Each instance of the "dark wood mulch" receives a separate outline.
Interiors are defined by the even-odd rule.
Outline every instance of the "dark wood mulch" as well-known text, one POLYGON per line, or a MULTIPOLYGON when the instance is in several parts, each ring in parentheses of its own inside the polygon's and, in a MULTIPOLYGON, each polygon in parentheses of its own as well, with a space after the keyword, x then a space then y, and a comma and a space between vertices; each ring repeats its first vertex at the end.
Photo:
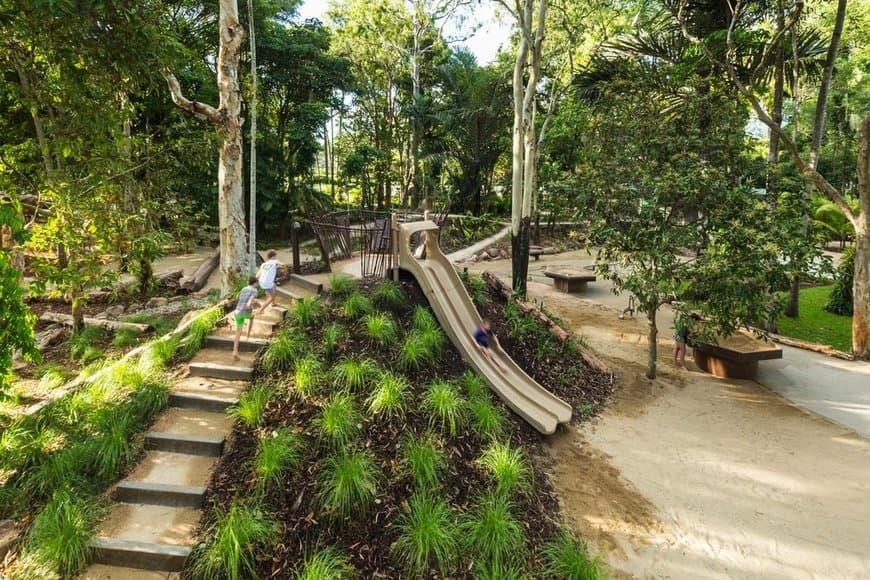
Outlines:
MULTIPOLYGON (((260 379, 277 384, 276 394, 268 405, 264 428, 266 432, 285 426, 304 434, 309 442, 300 470, 289 477, 282 490, 272 492, 264 499, 268 510, 283 524, 283 534, 277 546, 258 560, 258 573, 264 578, 289 578, 312 548, 335 545, 347 556, 362 578, 397 578, 405 576, 390 549, 398 534, 394 524, 413 493, 413 484, 400 465, 402 445, 408 433, 423 434, 431 428, 428 415, 416 412, 427 384, 436 379, 454 379, 467 369, 456 349, 448 342, 439 364, 410 374, 415 403, 403 421, 364 420, 362 435, 352 448, 371 452, 381 471, 376 506, 341 520, 330 519, 317 504, 316 479, 322 460, 329 452, 325 445, 317 443, 313 422, 319 413, 319 407, 288 395, 285 387, 288 377, 277 374, 260 379)), ((514 513, 524 527, 530 551, 530 569, 541 570, 537 548, 554 535, 559 520, 558 501, 543 465, 542 436, 493 397, 509 417, 508 431, 513 446, 523 445, 533 465, 534 492, 516 499, 514 513)), ((443 499, 457 512, 467 509, 490 485, 475 462, 487 444, 470 430, 440 437, 450 463, 441 478, 443 499)), ((257 483, 250 466, 256 450, 256 433, 237 429, 232 446, 216 468, 206 503, 206 514, 213 513, 212 507, 227 508, 233 501, 252 497, 257 483)), ((577 407, 591 400, 600 403, 606 398, 596 376, 551 360, 529 366, 545 385, 577 407), (588 388, 577 383, 590 381, 588 388)), ((359 335, 351 333, 330 362, 343 355, 369 356, 386 368, 396 368, 394 350, 374 347, 359 335)), ((503 336, 502 342, 524 367, 534 355, 534 345, 511 341, 500 326, 499 305, 494 304, 488 312, 503 336)), ((413 305, 426 303, 422 292, 413 280, 401 282, 411 302, 393 313, 407 329, 413 305)), ((452 577, 463 578, 472 576, 467 558, 452 577)), ((311 332, 312 343, 318 339, 324 325, 311 332)), ((208 515, 203 530, 207 530, 214 515, 208 515)))

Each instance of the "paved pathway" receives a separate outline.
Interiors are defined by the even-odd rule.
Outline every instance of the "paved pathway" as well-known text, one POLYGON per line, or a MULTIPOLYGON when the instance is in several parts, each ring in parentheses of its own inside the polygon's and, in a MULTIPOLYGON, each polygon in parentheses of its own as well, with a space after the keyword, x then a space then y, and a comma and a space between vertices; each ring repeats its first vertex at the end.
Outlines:
MULTIPOLYGON (((870 439, 870 363, 859 361, 846 361, 800 349, 783 346, 783 359, 760 362, 756 382, 781 395, 802 409, 815 413, 849 428, 870 439)), ((542 273, 548 267, 564 266, 585 267, 594 263, 594 258, 585 251, 575 251, 561 254, 541 256, 541 260, 529 262, 529 275, 535 282, 552 283, 542 273)), ((609 281, 600 280, 587 286, 587 290, 581 294, 576 294, 577 298, 598 302, 619 311, 628 306, 628 294, 614 295, 609 281)), ((511 267, 509 259, 467 265, 474 271, 489 270, 498 275, 509 277, 511 267)), ((669 332, 673 327, 673 312, 668 306, 660 310, 657 322, 661 332, 669 332)))

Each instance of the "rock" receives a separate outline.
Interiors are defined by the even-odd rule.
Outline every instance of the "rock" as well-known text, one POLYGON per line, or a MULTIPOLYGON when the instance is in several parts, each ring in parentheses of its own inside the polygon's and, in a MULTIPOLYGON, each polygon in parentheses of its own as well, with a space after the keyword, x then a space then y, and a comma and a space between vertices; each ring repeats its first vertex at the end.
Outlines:
POLYGON ((163 297, 153 297, 147 302, 145 308, 147 309, 161 307, 168 305, 168 299, 163 297))
POLYGON ((0 520, 0 560, 1 562, 8 552, 18 540, 20 536, 20 531, 15 527, 15 523, 11 520, 0 520))
POLYGON ((93 318, 102 320, 103 319, 107 319, 108 317, 107 311, 104 311, 94 315, 93 318))
POLYGON ((104 313, 108 318, 113 319, 118 318, 125 313, 125 308, 123 304, 119 304, 108 307, 104 313))
POLYGON ((493 247, 491 248, 490 248, 486 251, 489 257, 493 259, 499 259, 501 256, 501 252, 498 247, 493 247))
POLYGON ((127 305, 127 313, 134 313, 142 309, 143 305, 137 302, 133 302, 127 305))

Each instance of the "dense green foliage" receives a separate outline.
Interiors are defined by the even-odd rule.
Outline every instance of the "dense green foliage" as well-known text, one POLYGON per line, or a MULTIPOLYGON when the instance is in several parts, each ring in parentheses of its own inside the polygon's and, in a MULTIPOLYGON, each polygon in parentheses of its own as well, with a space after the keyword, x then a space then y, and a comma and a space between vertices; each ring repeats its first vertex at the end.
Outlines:
POLYGON ((777 319, 777 329, 780 334, 818 344, 828 345, 843 352, 852 352, 852 340, 851 317, 831 313, 826 311, 824 307, 829 302, 834 286, 815 286, 801 289, 799 298, 801 313, 800 317, 796 318, 781 316, 777 319))
POLYGON ((854 248, 850 248, 843 253, 841 260, 836 270, 835 281, 833 288, 831 290, 830 297, 824 307, 825 311, 845 316, 853 316, 853 288, 855 264, 855 253, 854 248))

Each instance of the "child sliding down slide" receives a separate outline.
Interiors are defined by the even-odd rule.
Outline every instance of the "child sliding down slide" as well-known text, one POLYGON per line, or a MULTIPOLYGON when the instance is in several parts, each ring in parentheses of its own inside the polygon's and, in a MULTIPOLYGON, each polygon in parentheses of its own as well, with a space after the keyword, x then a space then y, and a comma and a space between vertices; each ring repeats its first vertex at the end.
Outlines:
POLYGON ((473 336, 479 349, 483 352, 485 356, 491 360, 498 368, 502 369, 503 367, 496 358, 490 347, 489 340, 492 339, 498 345, 498 339, 491 328, 491 324, 487 319, 483 319, 480 326, 476 330, 473 336))

